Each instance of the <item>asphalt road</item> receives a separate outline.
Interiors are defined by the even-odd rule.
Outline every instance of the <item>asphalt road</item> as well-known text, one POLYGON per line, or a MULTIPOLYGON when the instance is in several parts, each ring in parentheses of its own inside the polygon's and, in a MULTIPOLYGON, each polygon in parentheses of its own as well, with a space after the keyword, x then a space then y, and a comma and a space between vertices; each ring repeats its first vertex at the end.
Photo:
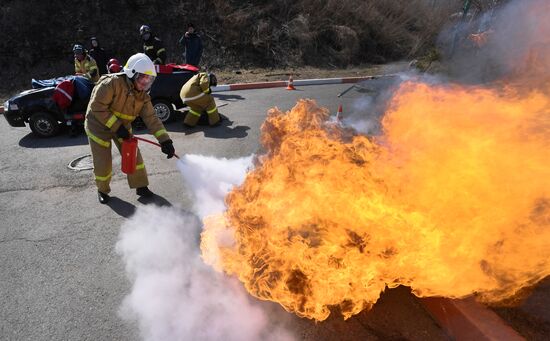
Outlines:
MULTIPOLYGON (((121 224, 140 206, 144 205, 128 187, 120 168, 120 157, 114 152, 112 191, 113 198, 110 206, 99 205, 91 171, 72 172, 67 166, 70 161, 89 152, 86 137, 69 138, 66 134, 48 139, 35 138, 28 128, 12 128, 1 118, 0 126, 0 340, 138 340, 139 334, 137 326, 122 320, 117 313, 124 297, 129 293, 131 285, 125 274, 123 262, 114 251, 121 224)), ((218 104, 229 103, 220 111, 230 119, 217 128, 201 127, 186 131, 178 120, 167 126, 179 155, 188 153, 231 158, 247 156, 258 150, 259 130, 269 108, 276 106, 283 110, 289 110, 299 98, 312 98, 334 113, 342 102, 345 114, 364 93, 353 90, 340 99, 335 96, 350 86, 345 85, 305 86, 295 91, 280 89, 251 90, 216 94, 218 104)), ((372 311, 362 313, 346 321, 335 317, 318 324, 290 315, 277 306, 277 314, 289 315, 289 328, 298 339, 308 340, 403 339, 413 340, 446 339, 445 335, 406 288, 398 288, 385 293, 372 311)), ((192 202, 173 160, 168 160, 153 146, 140 146, 148 169, 151 189, 160 196, 154 201, 158 204, 169 204, 190 209, 192 202)))

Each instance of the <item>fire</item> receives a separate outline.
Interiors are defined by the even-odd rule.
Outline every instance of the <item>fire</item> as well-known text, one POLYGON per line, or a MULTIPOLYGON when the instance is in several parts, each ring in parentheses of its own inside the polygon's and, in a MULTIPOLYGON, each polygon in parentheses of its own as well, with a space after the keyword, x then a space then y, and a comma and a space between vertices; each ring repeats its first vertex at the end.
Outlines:
MULTIPOLYGON (((436 85, 415 81, 405 82, 397 89, 382 120, 382 134, 374 137, 364 136, 330 122, 328 112, 310 100, 302 100, 287 114, 272 108, 261 130, 261 141, 265 150, 242 184, 226 197, 227 212, 205 219, 201 247, 205 261, 222 271, 238 277, 254 297, 279 303, 288 311, 319 321, 326 319, 332 311, 338 311, 346 318, 372 306, 385 289, 403 285, 411 287, 415 295, 460 298, 472 295, 485 302, 498 302, 514 296, 523 288, 533 285, 550 274, 550 81, 538 79, 537 86, 520 86, 521 81, 489 86, 436 85)), ((535 58, 540 65, 542 56, 539 45, 535 58)))
POLYGON ((402 85, 383 121, 384 134, 377 138, 356 135, 327 123, 328 113, 310 101, 301 101, 286 115, 274 108, 262 128, 262 142, 267 152, 248 175, 244 183, 227 197, 228 209, 225 216, 207 218, 203 235, 203 254, 213 264, 212 252, 220 252, 218 266, 229 274, 236 274, 251 294, 259 298, 278 302, 288 310, 316 320, 326 320, 333 305, 347 318, 373 305, 385 287, 409 285, 417 296, 465 297, 477 292, 484 301, 497 301, 513 295, 524 286, 530 285, 550 274, 550 173, 548 165, 550 134, 550 99, 541 92, 533 92, 521 99, 509 92, 502 96, 490 89, 430 85, 410 82, 402 85), (221 232, 233 234, 235 245, 215 243, 221 232))

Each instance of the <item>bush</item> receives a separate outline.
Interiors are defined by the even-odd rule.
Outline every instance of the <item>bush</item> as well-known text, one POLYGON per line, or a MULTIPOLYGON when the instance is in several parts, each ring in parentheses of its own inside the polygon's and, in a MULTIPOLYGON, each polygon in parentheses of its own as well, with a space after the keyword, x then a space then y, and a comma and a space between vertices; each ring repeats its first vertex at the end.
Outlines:
POLYGON ((71 47, 77 41, 89 46, 89 37, 96 36, 110 55, 124 61, 132 54, 141 50, 142 43, 138 31, 141 24, 149 24, 156 35, 164 40, 170 62, 182 62, 181 49, 177 43, 188 22, 193 22, 203 37, 205 48, 202 64, 215 68, 224 68, 246 66, 277 67, 308 65, 326 67, 343 67, 354 64, 379 63, 422 55, 433 46, 433 41, 451 13, 460 10, 461 0, 369 0, 270 0, 245 1, 209 0, 198 2, 171 0, 158 1, 128 0, 68 2, 29 0, 4 0, 1 8, 0 29, 6 38, 0 41, 0 63, 3 79, 2 88, 30 84, 30 77, 47 78, 73 73, 71 47))

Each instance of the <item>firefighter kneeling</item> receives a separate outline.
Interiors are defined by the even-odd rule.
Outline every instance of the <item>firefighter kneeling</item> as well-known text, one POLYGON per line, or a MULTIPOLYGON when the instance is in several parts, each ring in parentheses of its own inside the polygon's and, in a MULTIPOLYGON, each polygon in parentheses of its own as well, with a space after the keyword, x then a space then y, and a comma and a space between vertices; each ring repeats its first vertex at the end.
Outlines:
MULTIPOLYGON (((109 202, 110 182, 112 174, 111 140, 120 151, 123 139, 131 138, 132 129, 131 124, 137 117, 141 117, 151 134, 155 136, 161 145, 161 150, 170 158, 174 156, 175 152, 172 141, 162 123, 155 114, 148 92, 156 76, 155 66, 148 56, 138 53, 130 57, 123 69, 123 73, 103 75, 93 89, 86 116, 85 127, 91 149, 93 159, 95 179, 98 190, 98 201, 103 204, 109 202)), ((153 194, 148 188, 148 180, 147 175, 142 157, 138 148, 136 171, 132 174, 128 174, 127 178, 130 188, 136 188, 136 194, 140 196, 152 196, 153 194)))
POLYGON ((200 119, 202 113, 206 112, 208 118, 208 122, 211 126, 220 123, 220 118, 215 101, 211 93, 211 86, 217 86, 217 81, 215 75, 202 72, 193 77, 184 84, 180 92, 180 96, 183 102, 189 106, 189 110, 184 120, 184 124, 191 127, 194 127, 200 119))

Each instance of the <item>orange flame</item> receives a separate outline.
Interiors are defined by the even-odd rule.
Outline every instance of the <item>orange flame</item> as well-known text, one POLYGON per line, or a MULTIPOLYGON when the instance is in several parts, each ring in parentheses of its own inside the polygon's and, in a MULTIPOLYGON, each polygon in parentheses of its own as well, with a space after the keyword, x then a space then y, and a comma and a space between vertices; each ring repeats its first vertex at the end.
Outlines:
POLYGON ((202 248, 208 262, 215 263, 212 252, 220 252, 217 265, 230 274, 236 274, 255 297, 275 301, 301 316, 322 320, 328 318, 330 306, 338 306, 345 318, 373 305, 386 286, 408 285, 417 296, 463 297, 478 292, 485 301, 497 301, 515 294, 520 288, 534 283, 550 274, 550 172, 548 167, 550 134, 550 99, 542 93, 536 91, 521 99, 509 90, 504 96, 490 89, 436 86, 410 82, 402 85, 383 121, 384 135, 377 139, 351 135, 348 131, 325 124, 329 114, 311 101, 302 101, 286 115, 274 108, 262 128, 262 143, 268 152, 248 175, 244 183, 227 197, 228 210, 224 217, 212 217, 206 220, 202 248), (223 246, 212 241, 223 231, 232 233, 236 245, 223 246))
MULTIPOLYGON (((416 295, 458 298, 475 295, 484 302, 497 302, 515 295, 520 289, 534 284, 550 274, 550 89, 548 72, 535 86, 518 87, 521 82, 510 82, 502 89, 474 86, 432 85, 411 81, 402 84, 396 92, 382 121, 383 135, 368 138, 328 121, 329 113, 310 100, 302 100, 287 114, 272 108, 262 128, 261 142, 267 152, 260 157, 242 184, 226 197, 227 212, 205 219, 201 247, 205 261, 220 270, 238 276, 250 293, 258 298, 278 302, 287 310, 318 321, 326 319, 335 307, 347 318, 371 307, 387 287, 410 286, 416 295)), ((547 72, 550 66, 539 45, 536 60, 547 72)))

